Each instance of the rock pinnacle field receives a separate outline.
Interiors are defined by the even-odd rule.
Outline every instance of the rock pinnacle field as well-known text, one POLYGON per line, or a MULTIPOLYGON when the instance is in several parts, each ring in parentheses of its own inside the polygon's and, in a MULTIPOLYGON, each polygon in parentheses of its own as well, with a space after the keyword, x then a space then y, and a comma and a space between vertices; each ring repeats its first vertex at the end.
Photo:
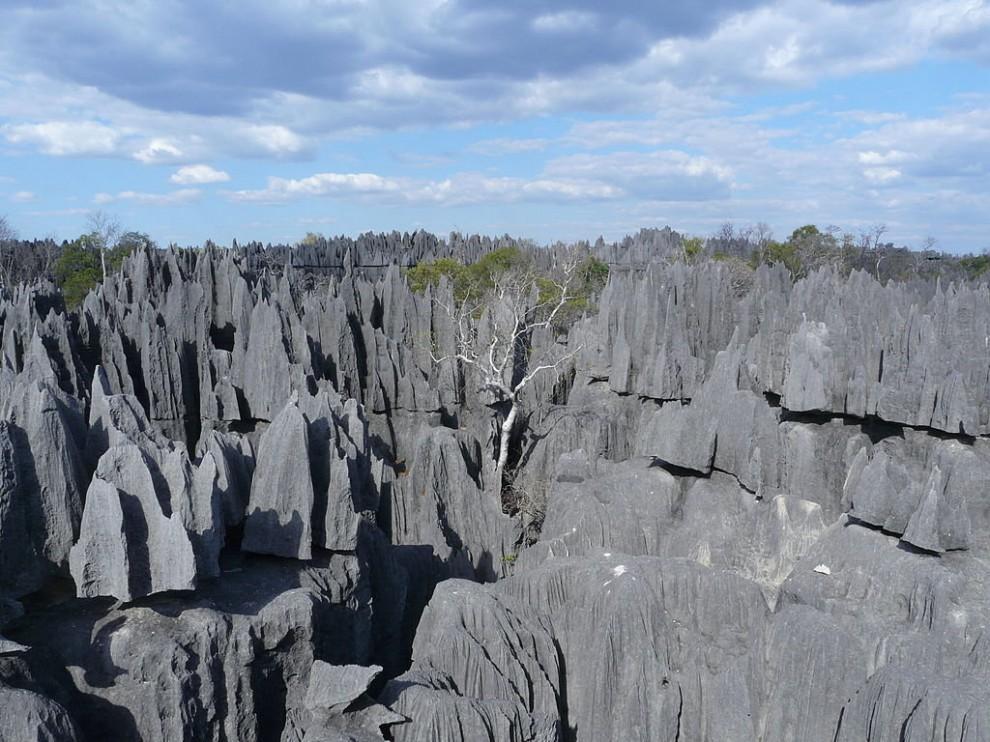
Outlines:
POLYGON ((0 742, 990 742, 990 0, 0 0, 0 742))
POLYGON ((795 278, 781 264, 742 269, 725 259, 684 261, 684 239, 671 230, 652 230, 618 243, 531 249, 488 239, 441 240, 424 233, 331 240, 292 248, 136 249, 73 308, 54 284, 41 280, 5 291, 0 307, 0 740, 514 740, 531 742, 622 740, 984 740, 990 738, 990 566, 990 290, 985 283, 887 280, 826 265, 795 278), (528 330, 514 340, 501 389, 484 366, 498 354, 506 317, 526 317, 528 330), (526 384, 536 358, 551 359, 526 384), (457 314, 474 293, 488 298, 457 314))

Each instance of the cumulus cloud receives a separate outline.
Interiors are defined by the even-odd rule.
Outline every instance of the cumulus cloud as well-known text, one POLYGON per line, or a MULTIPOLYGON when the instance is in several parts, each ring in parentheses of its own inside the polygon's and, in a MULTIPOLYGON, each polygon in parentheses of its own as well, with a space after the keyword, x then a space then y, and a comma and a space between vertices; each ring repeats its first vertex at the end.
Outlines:
POLYGON ((248 125, 240 128, 234 135, 242 140, 248 153, 258 153, 270 155, 278 158, 298 156, 307 152, 313 146, 306 139, 284 125, 270 124, 266 125, 248 125))
POLYGON ((199 164, 181 167, 169 177, 170 182, 180 185, 202 185, 229 181, 230 177, 228 173, 205 164, 199 164))
POLYGON ((153 138, 136 150, 133 154, 134 159, 146 164, 162 164, 175 162, 181 160, 184 156, 184 152, 176 142, 165 138, 153 138))
POLYGON ((110 155, 116 152, 122 139, 121 133, 112 127, 93 122, 50 121, 42 123, 28 124, 8 124, 0 128, 5 138, 10 142, 17 145, 33 145, 45 154, 57 156, 110 155))
POLYGON ((267 202, 284 201, 296 198, 332 196, 350 194, 372 194, 397 193, 403 190, 403 183, 396 179, 386 178, 370 173, 322 173, 299 179, 287 179, 279 177, 269 177, 266 189, 236 191, 231 194, 234 200, 267 202))

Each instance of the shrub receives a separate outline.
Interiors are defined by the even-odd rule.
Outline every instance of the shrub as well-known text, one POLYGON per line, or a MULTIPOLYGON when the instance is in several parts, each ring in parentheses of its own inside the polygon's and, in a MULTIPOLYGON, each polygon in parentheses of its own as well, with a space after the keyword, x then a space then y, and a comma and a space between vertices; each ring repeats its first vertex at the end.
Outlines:
MULTIPOLYGON (((100 252, 92 235, 85 235, 64 245, 54 267, 54 279, 61 289, 67 308, 74 309, 80 305, 90 290, 96 287, 102 279, 102 269, 100 252)), ((105 256, 108 271, 117 271, 130 252, 132 244, 122 242, 117 246, 107 250, 105 256)))
POLYGON ((55 282, 60 286, 67 308, 74 308, 80 305, 90 290, 100 282, 102 274, 99 251, 93 248, 84 240, 80 238, 64 246, 54 268, 55 282))
POLYGON ((978 278, 990 269, 990 255, 986 254, 980 255, 971 255, 960 258, 958 262, 965 272, 968 278, 973 279, 978 278))
POLYGON ((701 254, 704 246, 704 242, 702 238, 696 236, 683 239, 683 249, 685 257, 688 262, 692 262, 698 258, 701 254))
MULTIPOLYGON (((489 252, 473 264, 466 265, 452 258, 441 258, 431 261, 425 261, 407 269, 405 275, 411 290, 420 293, 439 284, 444 276, 452 282, 455 301, 462 302, 469 298, 480 300, 492 289, 499 278, 513 272, 517 273, 523 282, 538 289, 540 304, 553 304, 561 292, 552 275, 536 271, 530 258, 517 247, 511 246, 489 252)), ((604 287, 609 275, 609 265, 591 255, 577 264, 570 286, 571 297, 565 306, 565 314, 572 318, 591 308, 591 299, 604 287)))

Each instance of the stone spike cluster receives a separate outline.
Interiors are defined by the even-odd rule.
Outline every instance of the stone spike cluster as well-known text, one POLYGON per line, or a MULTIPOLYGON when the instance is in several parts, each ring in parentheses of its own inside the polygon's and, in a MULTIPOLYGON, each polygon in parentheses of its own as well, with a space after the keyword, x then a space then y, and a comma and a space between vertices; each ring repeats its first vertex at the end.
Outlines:
POLYGON ((605 740, 990 740, 990 572, 990 290, 984 285, 879 284, 868 275, 820 270, 794 284, 782 269, 764 266, 744 276, 730 263, 684 264, 680 236, 669 230, 645 230, 618 243, 529 249, 537 267, 549 268, 578 248, 610 264, 610 280, 583 319, 528 339, 538 350, 551 342, 576 352, 570 365, 538 378, 522 395, 524 415, 504 508, 493 460, 500 409, 481 394, 473 370, 431 361, 454 350, 454 327, 433 299, 451 296, 446 281, 418 296, 407 287, 402 268, 441 256, 471 262, 509 241, 415 233, 323 240, 293 248, 143 249, 69 313, 53 285, 20 286, 0 296, 0 740, 436 740, 578 742, 605 740))

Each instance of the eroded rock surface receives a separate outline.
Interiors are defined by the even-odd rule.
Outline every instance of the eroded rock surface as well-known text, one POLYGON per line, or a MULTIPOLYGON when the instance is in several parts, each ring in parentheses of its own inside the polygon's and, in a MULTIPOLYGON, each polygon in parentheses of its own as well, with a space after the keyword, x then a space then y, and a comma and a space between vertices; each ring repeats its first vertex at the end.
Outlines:
MULTIPOLYGON (((868 274, 818 270, 794 283, 783 269, 763 266, 739 281, 738 268, 718 261, 685 264, 680 236, 669 230, 646 230, 619 243, 526 250, 542 270, 577 252, 608 261, 611 278, 583 316, 532 333, 517 353, 515 375, 527 372, 527 353, 555 347, 570 359, 525 388, 504 482, 496 480, 494 457, 507 405, 484 390, 471 364, 433 360, 454 354, 455 326, 441 308, 454 294, 447 279, 414 295, 401 268, 441 256, 469 262, 508 243, 500 240, 391 234, 318 241, 304 246, 138 250, 72 313, 50 283, 0 290, 0 740, 484 741, 503 742, 882 740, 973 742, 990 738, 990 385, 990 294, 986 286, 879 283, 868 274)), ((495 306, 473 318, 483 342, 495 306)))

